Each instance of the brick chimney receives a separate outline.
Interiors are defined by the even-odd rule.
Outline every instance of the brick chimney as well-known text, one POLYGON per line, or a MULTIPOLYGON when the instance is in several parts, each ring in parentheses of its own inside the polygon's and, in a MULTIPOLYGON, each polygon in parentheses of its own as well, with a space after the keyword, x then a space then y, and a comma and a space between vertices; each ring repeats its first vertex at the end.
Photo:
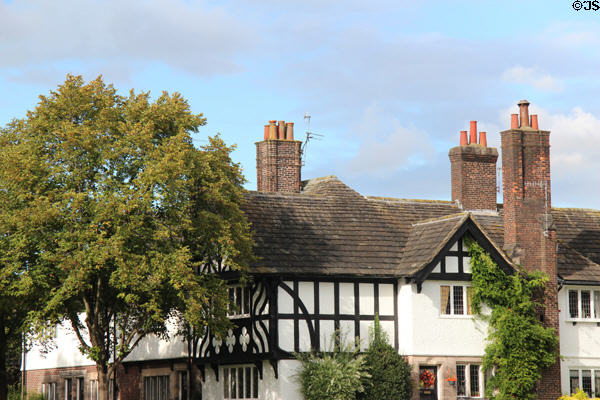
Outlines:
POLYGON ((471 121, 469 140, 467 138, 467 131, 460 131, 460 145, 449 150, 449 155, 451 166, 452 201, 458 201, 461 207, 466 210, 497 210, 496 195, 496 163, 498 156, 498 152, 496 148, 487 147, 486 132, 479 132, 479 144, 477 140, 477 121, 471 121))
POLYGON ((257 191, 263 192, 300 193, 301 171, 301 146, 302 142, 294 140, 293 131, 294 124, 290 122, 270 120, 268 125, 264 125, 264 140, 256 143, 257 149, 257 191))
MULTIPOLYGON (((523 100, 518 103, 519 114, 511 114, 511 129, 501 132, 503 173, 504 219, 504 247, 506 252, 516 263, 520 264, 528 271, 540 270, 546 273, 550 279, 545 291, 545 309, 541 317, 546 325, 559 330, 557 293, 556 236, 551 214, 550 156, 549 131, 539 130, 537 115, 529 116, 529 102, 523 100)), ((556 364, 544 372, 538 387, 538 399, 555 399, 561 396, 560 383, 560 365, 558 359, 556 364)))

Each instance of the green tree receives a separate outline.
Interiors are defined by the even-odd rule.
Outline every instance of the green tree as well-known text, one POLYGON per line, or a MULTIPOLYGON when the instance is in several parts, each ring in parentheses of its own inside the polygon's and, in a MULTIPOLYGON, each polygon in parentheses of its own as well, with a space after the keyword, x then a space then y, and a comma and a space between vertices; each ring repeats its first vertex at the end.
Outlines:
POLYGON ((389 344, 387 335, 381 329, 378 316, 376 316, 370 339, 369 347, 365 354, 365 363, 370 372, 371 378, 365 389, 364 393, 359 394, 358 398, 362 400, 380 400, 384 399, 407 400, 411 398, 412 392, 412 388, 411 367, 406 360, 399 355, 397 350, 389 344))
MULTIPOLYGON (((112 85, 106 85, 100 77, 86 84, 80 76, 67 76, 66 81, 47 96, 41 96, 37 107, 23 119, 12 121, 2 133, 3 170, 0 176, 0 190, 12 193, 22 212, 16 224, 18 235, 33 240, 33 257, 28 261, 26 276, 44 277, 48 299, 32 316, 37 323, 68 321, 78 338, 81 351, 95 361, 98 373, 100 398, 108 398, 108 378, 142 338, 151 333, 165 338, 168 320, 177 315, 184 315, 190 325, 200 330, 209 327, 217 332, 226 325, 225 290, 212 290, 222 285, 211 275, 200 273, 200 265, 222 262, 234 270, 242 270, 250 258, 251 242, 248 225, 239 208, 243 193, 240 167, 229 158, 230 149, 217 136, 201 149, 193 147, 191 134, 206 122, 201 114, 192 114, 187 102, 178 94, 164 93, 152 102, 149 93, 130 92, 128 96, 120 96, 112 85)), ((16 255, 9 260, 17 265, 22 261, 16 255)))
POLYGON ((506 274, 475 241, 469 240, 468 245, 471 258, 473 291, 473 309, 478 316, 489 321, 489 333, 483 361, 483 369, 494 373, 487 382, 486 397, 498 400, 520 399, 525 400, 536 398, 535 389, 544 368, 548 368, 558 360, 558 338, 555 329, 544 326, 538 317, 544 306, 543 293, 549 278, 541 272, 528 273, 524 271, 518 271, 513 274, 506 274), (481 312, 484 304, 492 310, 490 315, 481 312))

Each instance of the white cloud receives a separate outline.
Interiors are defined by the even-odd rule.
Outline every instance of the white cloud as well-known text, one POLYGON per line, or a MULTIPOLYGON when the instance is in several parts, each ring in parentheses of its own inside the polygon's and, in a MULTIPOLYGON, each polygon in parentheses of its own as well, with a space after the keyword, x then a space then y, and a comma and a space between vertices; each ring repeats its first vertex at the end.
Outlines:
POLYGON ((547 73, 545 73, 536 68, 528 68, 520 66, 515 66, 504 71, 501 78, 509 82, 529 85, 541 90, 557 92, 562 91, 563 87, 562 83, 547 73))
POLYGON ((66 63, 73 61, 98 64, 109 58, 124 65, 140 62, 146 63, 159 62, 197 74, 207 75, 236 72, 242 68, 236 60, 237 56, 253 46, 255 33, 249 22, 240 20, 222 8, 208 5, 202 2, 152 0, 140 2, 131 0, 63 0, 50 2, 42 0, 15 0, 10 3, 0 4, 0 57, 0 68, 15 68, 66 63))
POLYGON ((399 170, 425 164, 425 160, 430 160, 434 151, 428 134, 413 127, 405 127, 395 118, 391 119, 375 106, 371 105, 365 111, 362 117, 351 129, 351 136, 359 139, 359 145, 357 153, 349 160, 345 162, 347 172, 361 175, 371 175, 375 174, 379 177, 393 174, 399 170))

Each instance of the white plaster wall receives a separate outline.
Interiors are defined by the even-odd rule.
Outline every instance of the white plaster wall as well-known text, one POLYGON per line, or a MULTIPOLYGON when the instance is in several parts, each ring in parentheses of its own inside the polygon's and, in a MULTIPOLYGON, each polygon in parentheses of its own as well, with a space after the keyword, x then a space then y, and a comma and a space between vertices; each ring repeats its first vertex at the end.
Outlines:
MULTIPOLYGON (((31 350, 27 354, 26 368, 29 370, 40 369, 95 365, 95 363, 82 354, 79 350, 80 343, 68 322, 64 322, 56 327, 56 335, 48 353, 44 351, 41 345, 35 344, 31 350)), ((186 356, 187 352, 187 346, 180 338, 175 335, 176 329, 173 321, 169 324, 169 333, 172 340, 158 340, 155 335, 150 335, 141 340, 126 359, 126 361, 131 361, 172 358, 177 358, 186 356)))
MULTIPOLYGON (((466 282, 434 281, 424 281, 421 293, 417 293, 416 285, 402 285, 410 287, 412 302, 411 313, 413 334, 412 351, 404 353, 410 355, 465 356, 483 356, 485 347, 485 340, 488 332, 486 323, 469 315, 459 316, 440 316, 440 285, 463 284, 466 282)), ((401 287, 401 292, 408 291, 408 288, 401 287)), ((398 324, 404 324, 401 317, 398 324)), ((403 296, 407 296, 404 292, 403 296)))
MULTIPOLYGON (((562 394, 570 394, 569 369, 593 369, 600 370, 600 357, 561 357, 561 388, 562 394)), ((600 355, 598 352, 597 355, 600 355)), ((562 336, 561 341, 562 343, 562 336)))
POLYGON ((568 295, 569 289, 575 289, 598 290, 598 287, 582 286, 564 286, 558 293, 559 311, 560 353, 562 357, 561 362, 561 386, 563 394, 567 394, 570 390, 569 377, 569 369, 600 369, 600 328, 595 320, 578 320, 574 326, 573 321, 569 318, 568 295))
MULTIPOLYGON (((259 381, 259 400, 303 400, 299 389, 299 385, 296 379, 300 362, 295 360, 281 360, 278 364, 279 379, 275 379, 274 370, 269 362, 263 362, 263 379, 259 381)), ((223 398, 223 380, 221 379, 217 382, 214 372, 211 367, 206 367, 206 380, 202 383, 203 399, 216 399, 223 398)))
POLYGON ((53 344, 48 352, 44 352, 42 346, 38 344, 34 344, 32 348, 26 355, 26 366, 27 370, 78 366, 85 366, 96 365, 93 361, 82 355, 78 348, 80 344, 74 332, 66 324, 56 326, 56 336, 53 344))
POLYGON ((403 355, 409 355, 413 354, 413 292, 412 285, 404 283, 402 278, 398 283, 398 342, 399 353, 403 355))
MULTIPOLYGON (((596 287, 565 286, 558 292, 560 332, 560 352, 562 356, 578 358, 596 358, 600 356, 600 327, 597 326, 596 320, 578 320, 575 326, 570 320, 569 322, 568 293, 568 289, 584 289, 589 290, 600 289, 596 287)), ((600 362, 595 366, 600 368, 600 362)))

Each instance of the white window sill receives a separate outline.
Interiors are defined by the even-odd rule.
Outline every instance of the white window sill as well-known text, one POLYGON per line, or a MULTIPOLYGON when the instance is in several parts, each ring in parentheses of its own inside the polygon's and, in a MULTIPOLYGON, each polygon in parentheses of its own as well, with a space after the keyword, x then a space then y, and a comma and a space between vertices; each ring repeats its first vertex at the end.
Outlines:
POLYGON ((440 316, 439 317, 443 319, 472 319, 475 317, 471 314, 440 314, 440 316))
POLYGON ((570 323, 596 323, 596 324, 600 323, 600 319, 594 318, 569 318, 565 320, 565 322, 570 323))

